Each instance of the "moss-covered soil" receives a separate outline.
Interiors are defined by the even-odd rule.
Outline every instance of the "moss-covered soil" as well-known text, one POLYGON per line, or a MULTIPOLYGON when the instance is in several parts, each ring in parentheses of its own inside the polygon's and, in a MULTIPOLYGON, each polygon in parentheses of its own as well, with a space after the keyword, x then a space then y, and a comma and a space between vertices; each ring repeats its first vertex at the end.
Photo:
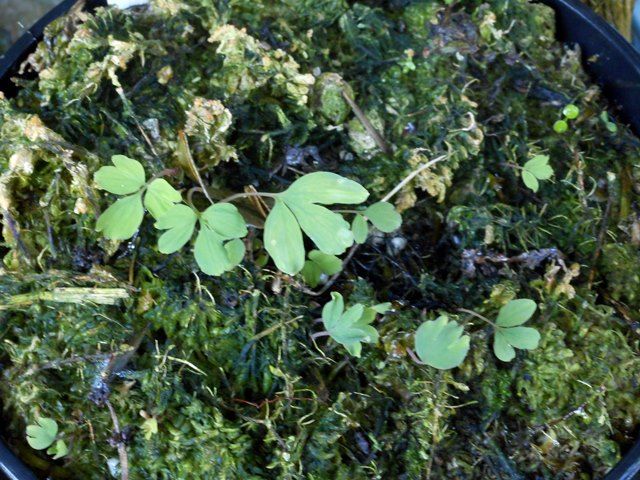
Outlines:
POLYGON ((56 22, 29 62, 38 74, 14 99, 0 99, 0 196, 4 260, 0 284, 0 352, 3 437, 26 463, 51 478, 118 478, 124 451, 132 479, 507 479, 600 479, 637 437, 640 418, 638 323, 640 319, 640 142, 607 111, 607 103, 581 70, 579 53, 555 42, 553 11, 525 0, 348 1, 344 0, 155 0, 146 8, 78 13, 56 22), (116 153, 139 159, 150 173, 173 167, 171 184, 186 191, 196 184, 185 158, 185 137, 197 168, 214 196, 244 190, 281 191, 302 173, 323 169, 360 181, 378 200, 426 160, 444 155, 446 159, 421 173, 392 199, 405 217, 400 231, 374 235, 359 249, 333 287, 351 303, 392 302, 394 308, 375 323, 381 338, 355 358, 329 338, 310 339, 327 296, 309 296, 298 279, 278 273, 262 248, 258 227, 251 227, 243 266, 218 278, 201 274, 187 249, 167 257, 159 253, 151 219, 131 241, 111 242, 95 232, 96 217, 113 200, 93 184, 93 174, 116 153), (542 333, 541 345, 506 364, 492 354, 491 327, 458 309, 465 308, 490 318, 514 297, 535 299, 540 308, 530 324, 542 333), (445 312, 472 336, 470 353, 460 368, 442 372, 413 362, 406 353, 418 325, 445 312), (59 461, 26 445, 24 428, 41 416, 56 420, 70 452, 59 461), (534 193, 522 183, 520 167, 536 154, 548 154, 555 174, 534 193), (564 134, 552 128, 569 102, 581 109, 564 134))

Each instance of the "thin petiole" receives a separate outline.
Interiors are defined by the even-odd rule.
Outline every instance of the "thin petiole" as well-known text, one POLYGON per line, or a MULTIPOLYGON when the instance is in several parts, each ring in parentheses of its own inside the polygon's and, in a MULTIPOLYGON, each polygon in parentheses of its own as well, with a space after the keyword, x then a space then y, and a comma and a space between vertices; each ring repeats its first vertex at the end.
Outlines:
POLYGON ((499 328, 498 327, 495 323, 483 316, 471 310, 470 310, 463 308, 458 308, 458 311, 461 312, 466 313, 484 321, 485 322, 491 325, 495 328, 499 328))
POLYGON ((278 194, 263 192, 245 192, 241 193, 237 193, 220 200, 220 202, 230 202, 239 199, 244 198, 255 197, 259 197, 276 198, 278 194))

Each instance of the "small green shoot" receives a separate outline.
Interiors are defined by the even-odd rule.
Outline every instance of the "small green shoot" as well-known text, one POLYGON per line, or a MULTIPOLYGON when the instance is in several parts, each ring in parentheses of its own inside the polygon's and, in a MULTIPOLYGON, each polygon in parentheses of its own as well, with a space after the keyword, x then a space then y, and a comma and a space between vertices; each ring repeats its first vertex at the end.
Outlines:
POLYGON ((617 125, 609 119, 609 117, 608 112, 604 111, 600 114, 600 118, 605 125, 605 126, 610 133, 616 133, 618 130, 617 125))
POLYGON ((415 346, 416 352, 420 360, 426 364, 435 368, 443 370, 451 369, 459 366, 464 360, 468 352, 470 344, 470 337, 467 335, 463 335, 463 327, 454 321, 450 322, 447 316, 440 316, 436 320, 424 322, 418 329, 415 334, 415 346))
POLYGON ((55 459, 61 458, 68 454, 68 448, 65 442, 61 439, 57 439, 58 431, 58 426, 55 420, 48 418, 41 417, 36 419, 36 424, 27 426, 26 430, 27 436, 27 443, 36 450, 42 450, 47 449, 47 453, 55 459))
POLYGON ((501 308, 495 323, 494 342, 493 347, 495 355, 501 360, 507 362, 511 361, 515 356, 515 348, 531 350, 537 348, 540 338, 539 332, 534 328, 520 326, 531 318, 535 312, 537 307, 536 303, 532 300, 528 299, 517 299, 511 301, 501 308))
POLYGON ((537 192, 539 188, 539 180, 545 180, 550 179, 554 172, 553 169, 549 164, 549 156, 545 155, 537 155, 526 162, 521 171, 522 179, 525 185, 533 191, 537 192))
POLYGON ((325 304, 322 311, 322 320, 326 331, 316 335, 328 334, 332 339, 345 347, 350 354, 359 358, 361 354, 362 343, 377 343, 379 336, 377 331, 371 324, 378 313, 383 314, 392 306, 388 303, 379 304, 372 307, 366 307, 361 304, 356 304, 350 307, 345 311, 344 300, 340 293, 331 292, 332 300, 325 304))
POLYGON ((556 133, 562 134, 568 131, 569 127, 569 121, 574 120, 578 117, 580 113, 580 109, 576 105, 572 104, 568 104, 563 108, 562 112, 563 118, 558 120, 553 124, 553 128, 556 133))

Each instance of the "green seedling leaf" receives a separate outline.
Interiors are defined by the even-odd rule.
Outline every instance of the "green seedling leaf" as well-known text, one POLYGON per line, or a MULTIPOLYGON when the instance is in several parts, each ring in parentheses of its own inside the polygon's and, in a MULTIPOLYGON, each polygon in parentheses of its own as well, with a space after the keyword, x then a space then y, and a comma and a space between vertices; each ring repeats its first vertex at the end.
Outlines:
POLYGON ((233 239, 225 244, 225 248, 229 259, 229 269, 233 268, 241 263, 244 257, 246 252, 246 248, 244 242, 240 239, 233 239))
POLYGON ((177 203, 181 202, 182 198, 180 193, 176 190, 164 179, 159 178, 152 181, 147 187, 144 199, 144 205, 151 215, 157 220, 177 203))
POLYGON ((366 240, 369 232, 369 229, 366 218, 362 215, 356 214, 352 222, 351 229, 352 230, 355 242, 359 244, 363 244, 366 240))
POLYGON ((317 246, 319 250, 327 254, 338 255, 342 253, 353 244, 354 240, 349 224, 344 219, 341 215, 321 206, 310 203, 290 203, 285 200, 285 202, 304 232, 313 242, 317 246))
POLYGON ((546 155, 537 155, 525 163, 522 170, 522 179, 526 186, 535 192, 537 192, 539 185, 538 180, 548 180, 554 173, 552 168, 549 164, 549 157, 546 155))
POLYGON ((55 441, 58 431, 58 426, 55 420, 48 418, 36 418, 36 425, 28 425, 26 429, 28 445, 37 450, 44 450, 51 446, 55 441))
POLYGON ((387 312, 392 310, 392 305, 389 301, 384 303, 378 304, 371 307, 370 308, 377 313, 382 314, 387 313, 387 312))
POLYGON ((134 193, 140 190, 145 184, 145 174, 143 166, 137 161, 122 155, 114 155, 111 160, 114 166, 105 166, 100 168, 94 175, 94 179, 99 188, 114 194, 122 195, 126 195, 134 193))
POLYGON ((296 220, 296 218, 291 211, 282 200, 276 199, 275 203, 265 222, 264 240, 264 244, 267 251, 273 259, 276 266, 281 271, 290 275, 294 275, 299 272, 303 268, 305 260, 305 252, 301 229, 296 220))
POLYGON ((575 105, 573 104, 569 104, 564 107, 562 112, 564 116, 568 119, 572 120, 577 118, 578 117, 580 112, 579 108, 575 105))
POLYGON ((144 436, 146 440, 150 440, 152 436, 158 433, 158 423, 156 417, 149 417, 144 420, 141 426, 144 436))
POLYGON ((530 319, 536 311, 537 307, 536 303, 532 300, 528 299, 517 299, 510 301, 500 309, 496 320, 496 324, 501 327, 512 327, 521 325, 530 319))
POLYGON ((568 123, 564 120, 557 120, 553 125, 553 129, 556 133, 561 134, 562 134, 568 131, 568 123))
POLYGON ((194 245, 194 257, 199 267, 205 274, 215 276, 221 275, 226 271, 232 268, 228 253, 224 245, 224 238, 216 232, 202 223, 194 245))
POLYGON ((235 206, 229 203, 217 203, 207 208, 201 215, 201 223, 203 223, 209 228, 225 239, 241 238, 247 234, 246 222, 235 206))
POLYGON ((304 279, 307 284, 314 288, 319 284, 323 274, 329 276, 339 272, 342 268, 342 262, 337 256, 326 254, 317 250, 312 250, 308 255, 309 258, 306 262, 301 272, 304 279))
POLYGON ((616 124, 610 121, 608 113, 609 112, 603 111, 600 116, 600 119, 604 122, 607 129, 610 133, 616 133, 618 129, 616 124))
POLYGON ((322 316, 323 322, 326 330, 333 339, 345 347, 350 354, 360 358, 362 343, 377 343, 379 336, 377 330, 369 324, 375 319, 375 315, 365 315, 365 307, 361 304, 353 305, 344 312, 344 301, 341 295, 335 291, 331 293, 332 300, 323 306, 322 316))
POLYGON ((69 451, 67 445, 63 440, 59 439, 56 443, 47 450, 48 454, 53 456, 53 459, 56 460, 61 458, 67 455, 69 451))
POLYGON ((197 220, 197 215, 191 208, 183 204, 177 204, 162 215, 155 224, 155 228, 162 230, 168 230, 160 236, 158 243, 158 248, 161 253, 170 254, 179 250, 191 239, 197 220))
POLYGON ((537 305, 533 300, 527 299, 517 299, 511 301, 500 309, 496 323, 493 346, 495 355, 501 360, 507 362, 515 358, 515 348, 529 350, 537 348, 540 340, 540 333, 534 328, 520 326, 531 318, 535 312, 537 305))
POLYGON ((142 201, 142 191, 119 199, 99 216, 96 226, 96 230, 103 233, 104 236, 113 240, 124 240, 130 238, 135 234, 143 220, 144 212, 142 201))
POLYGON ((446 316, 440 316, 436 320, 424 322, 417 330, 415 336, 415 346, 416 352, 421 361, 435 368, 443 370, 455 368, 463 362, 468 352, 471 338, 467 335, 463 335, 463 327, 459 325, 454 321, 450 323, 446 316))
POLYGON ((402 218, 391 203, 385 202, 378 202, 368 207, 363 213, 379 231, 386 233, 389 233, 395 231, 401 226, 402 218))
POLYGON ((280 197, 288 203, 314 203, 326 205, 337 204, 359 204, 365 201, 368 197, 369 193, 366 189, 356 182, 336 174, 328 172, 315 172, 303 176, 290 185, 288 189, 278 195, 280 197))

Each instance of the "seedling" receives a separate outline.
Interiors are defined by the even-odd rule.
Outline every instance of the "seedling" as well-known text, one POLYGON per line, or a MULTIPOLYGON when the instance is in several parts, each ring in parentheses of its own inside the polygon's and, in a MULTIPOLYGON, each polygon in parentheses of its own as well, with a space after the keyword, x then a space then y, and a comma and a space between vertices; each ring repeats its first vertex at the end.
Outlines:
POLYGON ((531 350, 537 348, 540 338, 539 332, 534 328, 521 326, 533 316, 537 307, 535 301, 528 299, 518 299, 511 301, 501 308, 495 323, 494 340, 493 347, 495 355, 501 360, 507 362, 511 361, 515 356, 515 348, 531 350))
POLYGON ((158 251, 169 254, 179 251, 189 242, 198 227, 193 249, 195 260, 201 270, 208 275, 220 275, 238 265, 244 257, 245 245, 241 239, 247 234, 246 221, 231 201, 251 196, 270 198, 274 204, 266 219, 264 231, 264 246, 279 270, 292 276, 305 268, 304 277, 311 285, 317 285, 322 274, 333 275, 341 261, 335 256, 344 253, 355 241, 364 242, 368 233, 367 218, 379 231, 390 232, 400 227, 401 217, 389 202, 379 202, 363 210, 332 211, 325 206, 337 204, 359 205, 368 198, 369 192, 356 182, 333 173, 317 172, 302 176, 281 193, 252 192, 233 195, 200 212, 163 178, 155 178, 147 183, 143 166, 138 161, 116 154, 112 159, 113 165, 99 168, 94 177, 98 187, 116 195, 123 195, 99 217, 96 228, 109 239, 122 240, 132 237, 141 225, 145 208, 156 221, 155 228, 164 231, 158 239, 158 251), (305 249, 303 231, 319 249, 305 261, 305 249), (355 214, 352 226, 345 219, 342 214, 355 214))
POLYGON ((554 173, 553 169, 549 164, 549 156, 545 155, 537 155, 525 163, 521 170, 522 179, 525 185, 533 191, 537 192, 539 188, 539 180, 548 180, 554 173))
POLYGON ((332 300, 325 304, 322 311, 322 320, 326 331, 314 334, 312 338, 328 336, 345 347, 350 354, 359 358, 361 354, 362 343, 377 343, 379 336, 377 330, 370 324, 375 320, 376 314, 383 314, 390 310, 391 305, 387 303, 379 304, 372 307, 366 307, 359 303, 349 307, 345 312, 344 299, 340 293, 331 292, 332 300))
POLYGON ((605 125, 605 126, 610 133, 616 133, 618 130, 617 125, 609 119, 609 117, 608 112, 604 111, 600 114, 600 118, 605 125))
POLYGON ((36 425, 28 425, 26 429, 27 437, 27 443, 33 448, 37 450, 42 450, 47 449, 47 453, 53 456, 54 461, 68 454, 68 448, 66 444, 63 440, 58 438, 58 426, 55 420, 48 418, 41 417, 36 419, 36 425))
POLYGON ((555 132, 560 134, 564 133, 568 130, 569 126, 569 121, 574 120, 579 116, 580 112, 579 108, 573 104, 568 104, 563 108, 562 112, 563 118, 558 120, 554 123, 553 128, 555 132))

